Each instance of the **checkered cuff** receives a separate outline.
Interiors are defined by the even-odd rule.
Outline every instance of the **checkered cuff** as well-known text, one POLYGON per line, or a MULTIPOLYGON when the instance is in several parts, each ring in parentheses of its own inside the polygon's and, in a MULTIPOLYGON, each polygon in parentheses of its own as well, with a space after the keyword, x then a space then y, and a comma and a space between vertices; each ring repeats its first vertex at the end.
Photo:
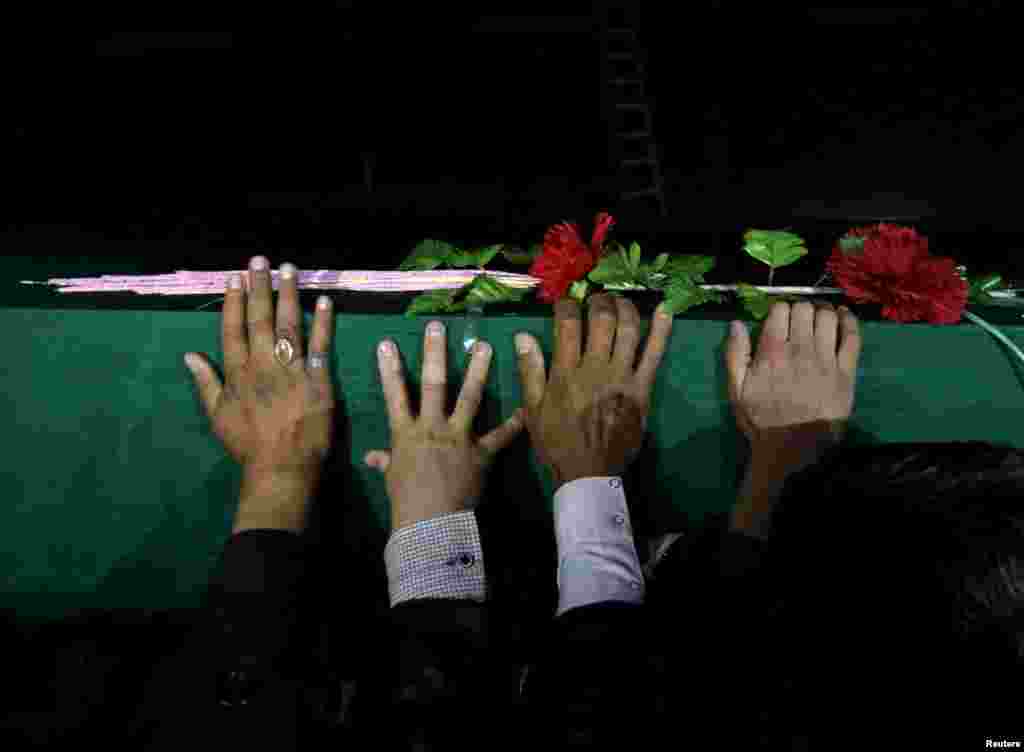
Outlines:
POLYGON ((486 601, 486 585, 482 547, 475 512, 465 511, 436 517, 401 528, 391 535, 385 549, 385 557, 391 607, 411 599, 432 598, 469 599, 481 602, 486 601))

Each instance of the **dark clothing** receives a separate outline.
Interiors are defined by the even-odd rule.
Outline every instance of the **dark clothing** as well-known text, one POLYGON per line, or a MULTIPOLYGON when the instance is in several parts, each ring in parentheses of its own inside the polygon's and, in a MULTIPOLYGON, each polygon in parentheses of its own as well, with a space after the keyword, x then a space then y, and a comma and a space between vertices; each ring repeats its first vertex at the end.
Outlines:
POLYGON ((720 518, 701 534, 679 540, 659 565, 645 605, 606 603, 575 609, 552 621, 545 645, 527 669, 511 660, 503 629, 493 623, 487 604, 450 600, 406 601, 390 610, 388 632, 373 649, 380 673, 358 689, 348 722, 330 731, 311 714, 302 669, 309 664, 296 594, 303 571, 302 538, 281 531, 247 531, 231 538, 225 546, 220 578, 211 588, 207 622, 200 624, 179 651, 157 666, 146 688, 137 732, 138 749, 181 749, 202 733, 205 743, 255 743, 301 749, 330 739, 342 746, 406 749, 457 749, 469 739, 490 738, 498 729, 503 742, 542 743, 546 749, 610 747, 645 737, 668 724, 678 738, 695 737, 716 728, 709 720, 725 713, 729 739, 738 739, 743 725, 735 697, 756 692, 764 654, 762 618, 768 594, 759 583, 763 547, 757 540, 725 532, 720 518), (743 669, 720 680, 715 674, 719 658, 743 669), (250 675, 250 683, 231 678, 250 675))

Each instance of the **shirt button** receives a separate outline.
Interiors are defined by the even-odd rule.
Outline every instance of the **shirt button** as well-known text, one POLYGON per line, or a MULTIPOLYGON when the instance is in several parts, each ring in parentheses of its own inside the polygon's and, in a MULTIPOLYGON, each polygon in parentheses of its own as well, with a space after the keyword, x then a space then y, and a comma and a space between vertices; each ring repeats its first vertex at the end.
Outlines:
POLYGON ((615 523, 619 525, 623 525, 625 521, 625 519, 624 515, 620 514, 616 514, 614 518, 615 523))
POLYGON ((609 482, 609 483, 611 487, 616 488, 620 487, 621 483, 620 479, 616 478, 612 478, 609 482))
POLYGON ((472 566, 475 561, 475 557, 471 555, 467 554, 463 554, 460 560, 463 565, 467 567, 472 566))

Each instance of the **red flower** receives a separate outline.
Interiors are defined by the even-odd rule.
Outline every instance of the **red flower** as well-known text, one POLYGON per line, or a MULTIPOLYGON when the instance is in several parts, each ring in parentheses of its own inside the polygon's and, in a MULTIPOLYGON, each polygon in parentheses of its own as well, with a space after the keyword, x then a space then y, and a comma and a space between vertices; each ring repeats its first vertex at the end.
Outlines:
POLYGON ((604 240, 614 220, 608 213, 602 212, 596 216, 592 240, 589 248, 582 242, 577 225, 564 223, 551 227, 546 233, 541 253, 533 261, 528 274, 541 280, 538 296, 541 301, 552 304, 565 295, 570 285, 586 276, 597 264, 602 254, 604 240))
POLYGON ((858 250, 856 241, 844 250, 842 241, 835 246, 826 267, 838 284, 853 301, 863 303, 882 303, 882 317, 902 322, 909 322, 923 319, 934 324, 954 324, 960 322, 967 300, 969 285, 957 272, 954 259, 929 255, 927 238, 919 236, 914 229, 881 223, 875 226, 852 229, 843 240, 862 238, 863 250, 858 250))

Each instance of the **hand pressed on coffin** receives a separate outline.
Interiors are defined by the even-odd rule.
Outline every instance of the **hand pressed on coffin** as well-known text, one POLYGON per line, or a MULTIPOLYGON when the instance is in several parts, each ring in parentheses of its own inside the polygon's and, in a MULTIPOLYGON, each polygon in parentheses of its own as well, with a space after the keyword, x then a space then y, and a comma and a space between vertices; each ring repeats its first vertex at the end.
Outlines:
MULTIPOLYGON (((205 411, 218 438, 243 469, 242 493, 233 532, 249 528, 304 529, 307 504, 319 481, 323 463, 333 443, 333 421, 336 404, 326 362, 309 368, 303 353, 302 320, 295 275, 286 278, 283 265, 275 318, 271 273, 265 257, 252 258, 247 285, 226 290, 222 316, 222 332, 225 380, 223 385, 205 356, 190 353, 195 359, 193 373, 205 411), (278 336, 287 336, 294 345, 293 359, 287 367, 277 360, 273 349, 278 336)), ((331 344, 333 321, 329 306, 316 309, 309 346, 312 353, 328 353, 331 344)))
POLYGON ((472 423, 479 408, 487 378, 492 354, 490 346, 484 342, 477 343, 458 401, 450 418, 444 415, 447 392, 446 335, 442 322, 434 321, 426 328, 422 372, 422 394, 419 417, 412 417, 399 352, 391 341, 383 341, 378 348, 378 362, 387 404, 392 449, 369 451, 364 459, 367 465, 384 472, 391 505, 392 531, 441 515, 473 509, 480 499, 486 474, 499 452, 513 441, 523 428, 519 411, 479 440, 471 436, 472 423))

